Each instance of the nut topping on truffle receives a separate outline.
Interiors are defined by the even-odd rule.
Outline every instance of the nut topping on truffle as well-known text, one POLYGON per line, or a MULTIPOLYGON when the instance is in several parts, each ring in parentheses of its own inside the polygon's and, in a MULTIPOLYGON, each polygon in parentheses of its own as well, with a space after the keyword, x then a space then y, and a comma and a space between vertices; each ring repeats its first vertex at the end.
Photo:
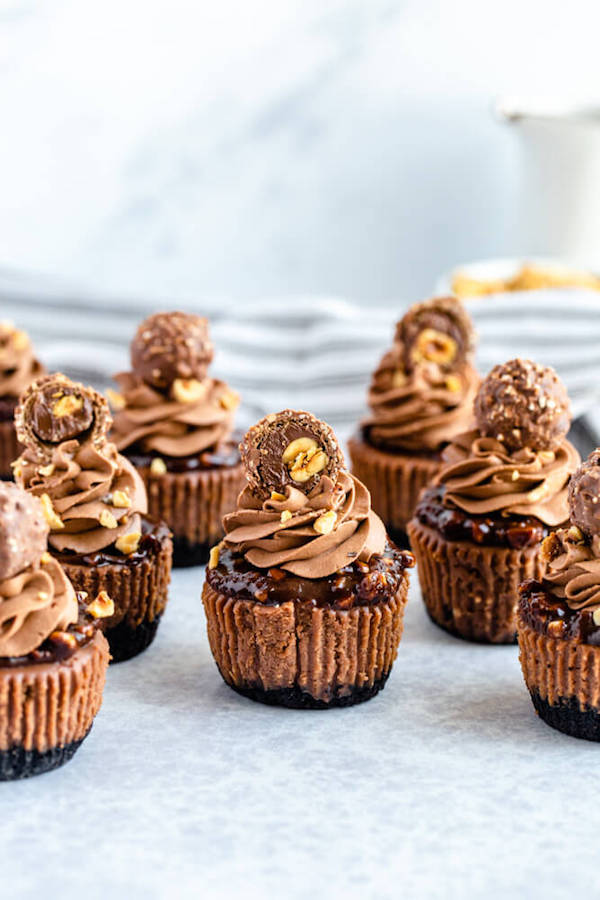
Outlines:
POLYGON ((264 497, 270 496, 272 492, 282 493, 287 485, 291 484, 308 495, 325 474, 335 481, 344 460, 336 438, 330 427, 307 412, 286 410, 276 414, 267 416, 249 430, 240 446, 241 457, 249 484, 256 493, 264 497))
POLYGON ((46 549, 49 530, 39 499, 13 483, 0 481, 0 580, 8 579, 23 571, 35 563, 39 563, 46 549))
POLYGON ((213 346, 210 340, 207 319, 199 316, 180 312, 164 312, 154 314, 141 323, 131 344, 131 360, 133 371, 148 384, 159 389, 169 388, 176 379, 201 381, 206 375, 207 369, 213 357, 213 346))
POLYGON ((569 485, 569 505, 571 522, 577 527, 588 537, 600 534, 600 449, 595 449, 572 475, 569 485))
POLYGON ((106 400, 91 388, 71 381, 61 373, 42 377, 32 384, 24 393, 15 413, 15 424, 19 441, 27 447, 35 450, 38 457, 45 460, 50 458, 53 446, 67 440, 75 439, 84 440, 90 436, 96 445, 104 441, 112 421, 106 400))
POLYGON ((478 427, 482 434, 497 439, 512 451, 528 447, 535 451, 555 450, 568 432, 571 418, 569 400, 566 389, 553 369, 528 360, 515 359, 494 367, 484 380, 475 400, 474 411, 478 427))
POLYGON ((445 369, 454 369, 471 360, 474 351, 475 337, 472 323, 460 300, 454 297, 437 297, 412 306, 398 323, 396 330, 395 341, 403 346, 403 364, 406 372, 410 372, 418 365, 424 363, 434 363, 445 369))

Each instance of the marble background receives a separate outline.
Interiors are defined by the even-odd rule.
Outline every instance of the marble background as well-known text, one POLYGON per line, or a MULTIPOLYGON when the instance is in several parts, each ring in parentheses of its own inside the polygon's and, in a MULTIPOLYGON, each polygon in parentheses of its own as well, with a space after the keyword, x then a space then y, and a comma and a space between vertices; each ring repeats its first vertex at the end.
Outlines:
POLYGON ((430 290, 436 275, 462 259, 545 251, 519 241, 516 205, 519 181, 519 148, 512 131, 492 118, 492 100, 500 94, 587 91, 598 84, 597 8, 587 0, 569 3, 509 0, 501 4, 459 0, 220 0, 212 3, 189 0, 0 0, 0 266, 59 274, 93 289, 164 297, 239 301, 309 293, 332 294, 366 301, 416 297, 430 290))

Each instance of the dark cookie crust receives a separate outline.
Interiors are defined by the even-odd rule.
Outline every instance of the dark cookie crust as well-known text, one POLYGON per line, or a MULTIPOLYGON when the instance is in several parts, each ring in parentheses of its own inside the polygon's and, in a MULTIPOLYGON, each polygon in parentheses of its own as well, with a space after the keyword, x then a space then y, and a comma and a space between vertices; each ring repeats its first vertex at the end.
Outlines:
POLYGON ((237 693, 254 701, 271 706, 277 706, 298 709, 324 709, 349 707, 368 701, 382 690, 389 676, 389 671, 372 684, 359 688, 353 687, 327 701, 316 699, 296 685, 291 688, 283 688, 276 690, 266 690, 259 685, 243 687, 229 684, 237 693))
POLYGON ((262 419, 248 431, 240 445, 240 452, 250 486, 259 496, 268 497, 273 491, 283 493, 287 485, 293 485, 307 494, 316 486, 325 474, 335 482, 339 471, 344 465, 344 459, 333 430, 326 424, 307 412, 288 409, 262 419), (284 462, 283 456, 287 448, 295 441, 302 438, 312 439, 327 456, 327 462, 324 468, 303 482, 298 482, 291 477, 290 466, 284 462))
POLYGON ((600 742, 600 712, 594 708, 586 705, 582 708, 576 697, 563 697, 558 704, 551 704, 535 691, 530 691, 531 698, 537 713, 544 722, 551 727, 569 736, 595 742, 600 742))
POLYGON ((123 621, 113 628, 106 630, 105 635, 109 643, 111 655, 111 664, 128 660, 143 652, 154 640, 160 623, 161 615, 157 615, 153 620, 144 620, 137 626, 133 628, 123 621))
POLYGON ((89 729, 84 737, 78 740, 61 747, 55 747, 43 752, 35 750, 27 750, 21 746, 16 746, 8 750, 0 750, 0 781, 10 781, 23 779, 51 771, 67 763, 74 755, 89 733, 89 729))
POLYGON ((495 366, 484 380, 475 400, 474 411, 477 424, 482 434, 494 438, 513 451, 528 447, 536 451, 556 449, 569 430, 571 417, 569 398, 565 387, 553 369, 528 360, 514 359, 503 364, 495 366))
POLYGON ((180 537, 173 535, 173 568, 183 568, 203 565, 207 563, 210 555, 211 546, 210 542, 192 543, 185 537, 180 537))

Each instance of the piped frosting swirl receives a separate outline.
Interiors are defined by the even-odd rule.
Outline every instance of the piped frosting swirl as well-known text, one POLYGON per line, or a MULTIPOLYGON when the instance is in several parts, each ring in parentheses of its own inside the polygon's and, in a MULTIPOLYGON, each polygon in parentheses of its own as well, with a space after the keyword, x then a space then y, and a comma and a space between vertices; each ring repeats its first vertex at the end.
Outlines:
POLYGON ((366 487, 343 468, 343 458, 331 429, 308 413, 286 410, 262 420, 248 432, 244 443, 242 457, 246 466, 249 483, 239 496, 236 510, 224 518, 225 545, 242 554, 250 564, 262 569, 279 568, 308 579, 317 579, 332 575, 356 560, 368 561, 374 553, 383 553, 386 542, 385 528, 377 515, 371 510, 370 495, 366 487), (281 490, 272 489, 276 482, 281 490))
POLYGON ((543 582, 556 596, 565 600, 570 608, 577 610, 592 610, 600 609, 600 536, 596 535, 588 541, 583 539, 581 533, 577 534, 578 529, 561 529, 544 540, 542 556, 544 563, 543 582))
POLYGON ((141 478, 132 465, 118 453, 115 445, 106 439, 106 431, 111 421, 106 402, 97 392, 57 375, 44 378, 32 385, 23 397, 15 416, 19 438, 26 447, 15 466, 15 478, 20 485, 41 499, 50 529, 49 544, 56 551, 69 550, 79 553, 90 553, 106 548, 126 535, 142 533, 140 515, 147 511, 146 492, 141 478), (73 436, 61 441, 60 436, 66 432, 73 436))
POLYGON ((527 447, 511 452, 501 442, 489 437, 482 437, 478 430, 473 430, 462 435, 444 450, 442 456, 445 466, 438 477, 439 482, 445 486, 445 503, 456 506, 470 514, 501 513, 505 515, 531 515, 550 526, 560 525, 568 519, 568 484, 570 476, 579 463, 579 455, 573 446, 564 438, 555 450, 535 451, 527 447))
POLYGON ((118 449, 122 450, 135 445, 145 452, 153 452, 170 457, 182 457, 196 454, 215 447, 229 438, 233 430, 234 416, 239 400, 224 382, 207 377, 200 382, 196 382, 186 398, 182 391, 180 400, 148 384, 132 373, 120 373, 114 377, 121 389, 116 402, 121 408, 115 411, 112 437, 118 449))

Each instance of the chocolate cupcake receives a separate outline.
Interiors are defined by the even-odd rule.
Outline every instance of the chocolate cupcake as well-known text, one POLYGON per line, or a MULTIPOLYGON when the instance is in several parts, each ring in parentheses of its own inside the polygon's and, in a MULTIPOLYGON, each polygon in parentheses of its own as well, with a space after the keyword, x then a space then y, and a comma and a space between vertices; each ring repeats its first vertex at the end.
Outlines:
POLYGON ((34 355, 29 338, 25 332, 18 330, 10 322, 0 322, 0 479, 12 480, 12 465, 23 449, 18 442, 14 424, 14 415, 19 396, 33 381, 43 373, 43 368, 34 355))
POLYGON ((114 612, 102 623, 114 661, 126 660, 144 650, 153 639, 168 598, 172 550, 170 533, 166 525, 147 516, 147 502, 144 484, 135 469, 106 437, 112 420, 105 399, 95 391, 58 374, 42 377, 25 392, 17 409, 15 419, 19 439, 26 449, 15 465, 15 477, 19 484, 41 499, 50 528, 49 550, 62 566, 76 589, 93 596, 103 593, 114 602, 114 612))
POLYGON ((72 757, 88 733, 101 704, 105 675, 109 657, 107 642, 97 626, 100 617, 109 611, 103 599, 77 595, 60 564, 45 550, 49 530, 40 501, 12 483, 1 483, 0 488, 0 781, 13 780, 45 772, 60 766, 72 757))
POLYGON ((288 410, 268 416, 249 430, 240 448, 248 483, 238 500, 237 509, 224 518, 225 538, 211 553, 203 595, 210 646, 223 679, 238 693, 267 704, 299 708, 326 708, 351 705, 368 700, 383 688, 391 670, 401 636, 408 585, 408 570, 414 563, 413 557, 388 541, 383 523, 371 509, 368 489, 345 469, 339 446, 331 429, 308 413, 288 410))
POLYGON ((570 425, 570 404, 564 387, 552 369, 528 361, 514 360, 492 369, 479 390, 474 404, 477 428, 458 437, 443 453, 444 465, 434 485, 423 492, 407 531, 417 560, 423 599, 432 621, 453 634, 476 642, 509 643, 515 641, 518 586, 523 581, 540 575, 540 541, 568 518, 567 490, 569 478, 580 461, 576 450, 565 437, 570 425))
POLYGON ((452 439, 466 430, 472 423, 472 405, 479 383, 479 378, 472 364, 475 340, 472 324, 460 301, 452 297, 436 298, 412 306, 398 324, 393 346, 384 356, 374 374, 368 396, 372 414, 361 423, 360 433, 348 441, 352 470, 371 492, 373 508, 382 517, 390 535, 402 546, 406 543, 406 525, 412 516, 421 490, 433 480, 441 468, 441 451, 452 439))
POLYGON ((569 487, 570 524, 546 537, 541 548, 541 572, 538 578, 526 581, 521 585, 517 620, 521 667, 536 711, 547 724, 569 735, 600 742, 600 450, 595 450, 573 475, 569 487))
POLYGON ((116 445, 133 463, 146 484, 150 514, 168 524, 173 533, 175 566, 205 564, 211 546, 222 537, 222 517, 233 508, 244 481, 236 439, 232 438, 233 418, 240 399, 224 382, 208 377, 207 370, 213 356, 206 318, 179 312, 157 313, 141 323, 131 345, 132 371, 114 376, 120 387, 120 394, 112 392, 109 398, 115 409, 113 436, 116 445))

